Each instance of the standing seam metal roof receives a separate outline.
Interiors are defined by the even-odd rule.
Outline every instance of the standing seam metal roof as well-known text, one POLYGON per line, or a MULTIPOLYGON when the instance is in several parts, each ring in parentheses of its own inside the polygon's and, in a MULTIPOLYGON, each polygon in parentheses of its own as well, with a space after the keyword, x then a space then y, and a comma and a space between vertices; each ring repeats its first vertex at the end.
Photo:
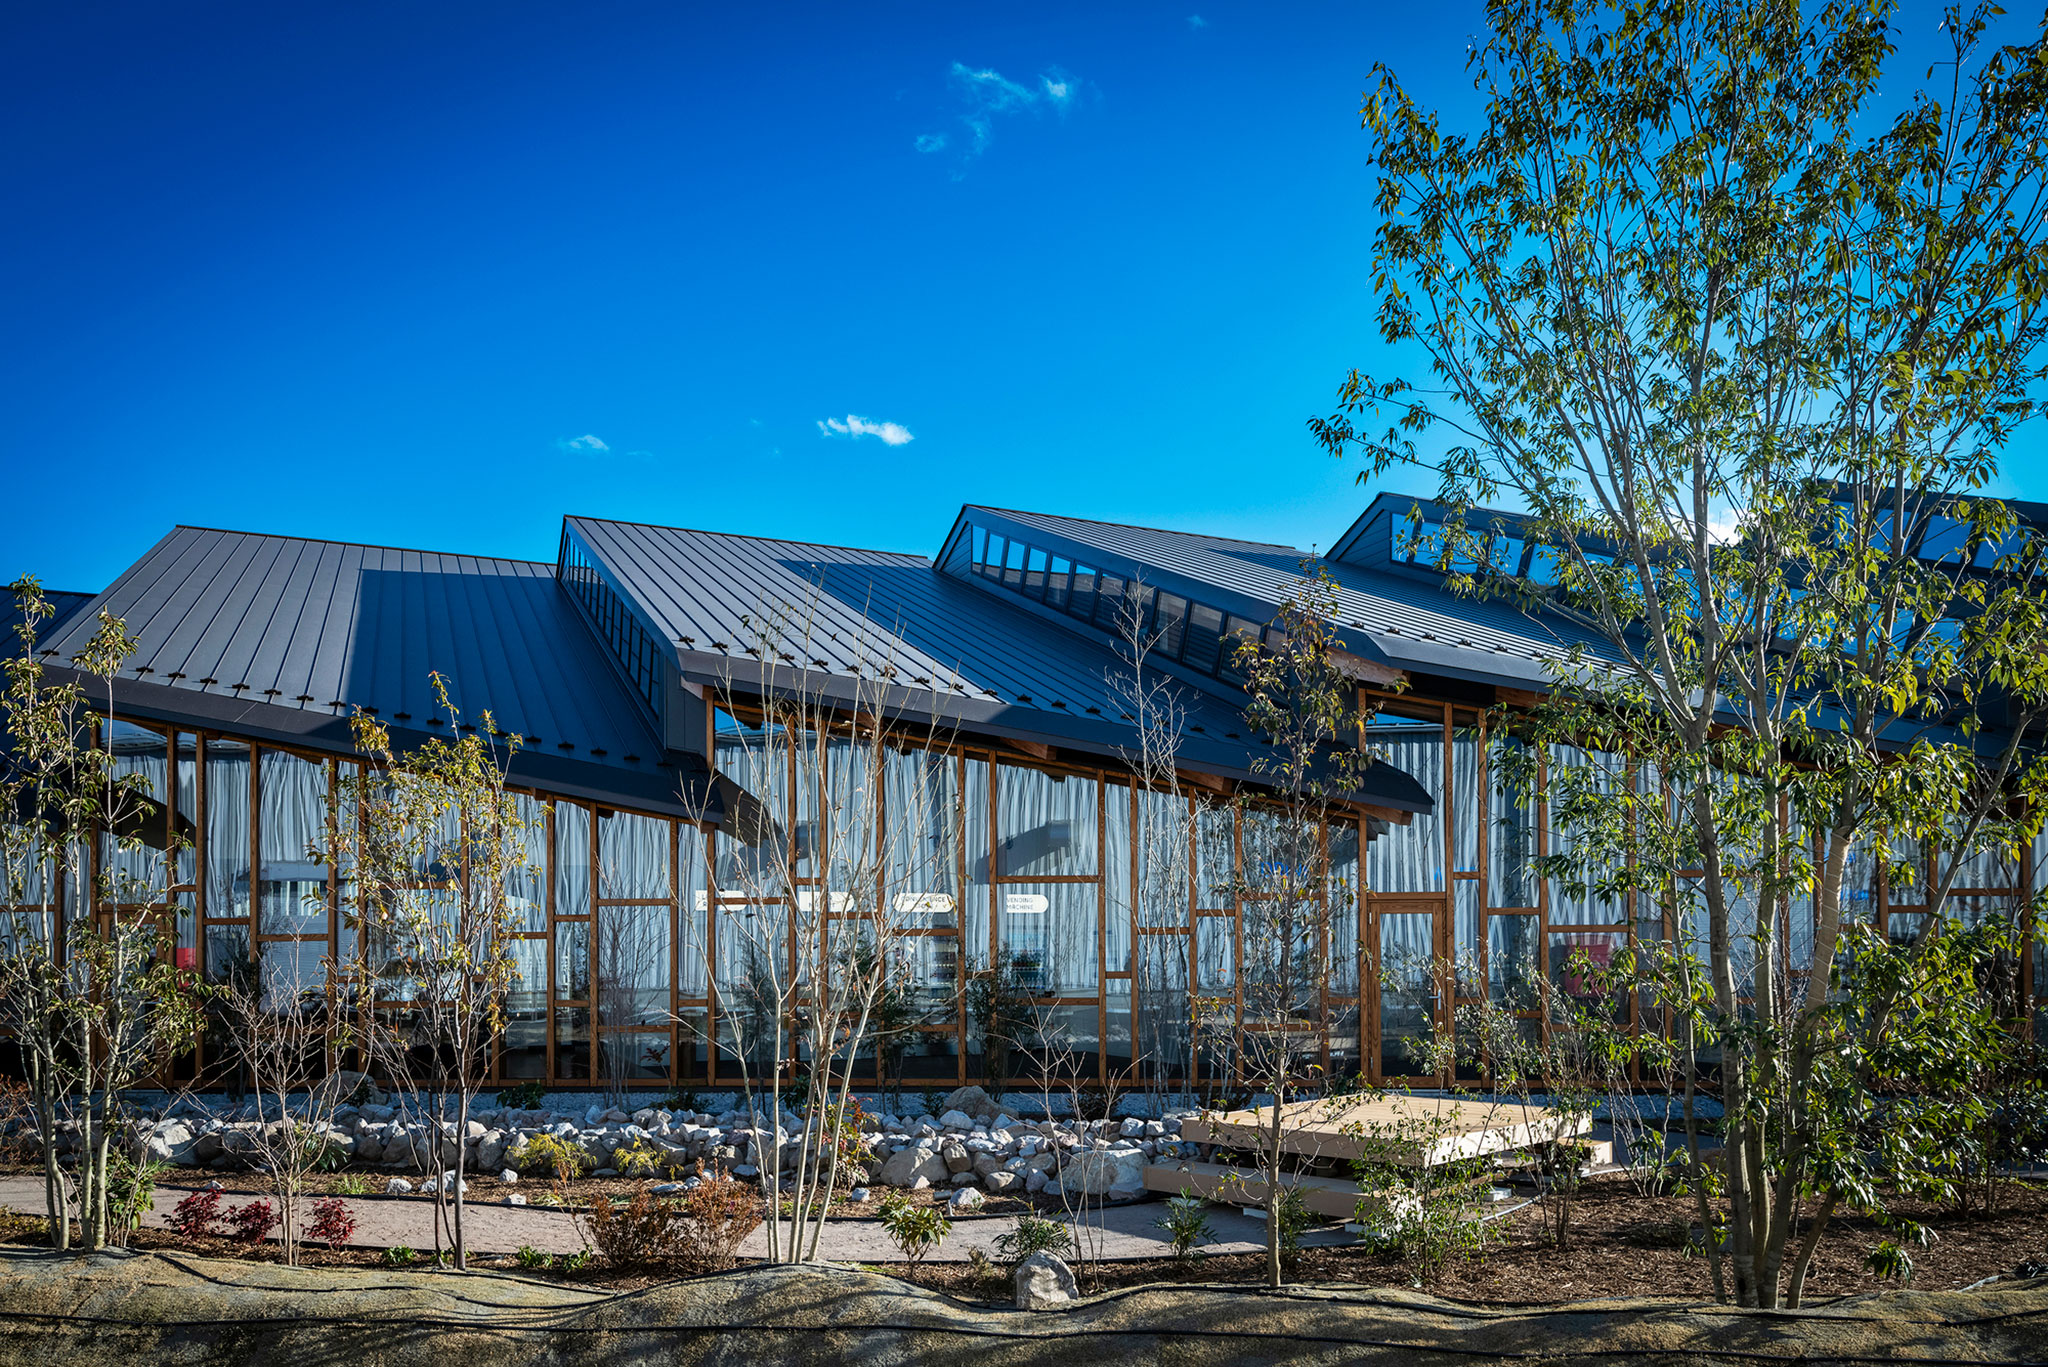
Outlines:
POLYGON ((363 706, 388 722, 403 712, 421 727, 436 713, 428 673, 442 672, 467 722, 488 708, 502 729, 536 739, 536 749, 557 754, 566 742, 579 762, 653 772, 664 751, 638 704, 601 657, 586 626, 546 563, 414 551, 179 526, 46 641, 43 649, 66 661, 90 639, 92 619, 101 608, 123 619, 139 645, 123 678, 329 716, 363 706))

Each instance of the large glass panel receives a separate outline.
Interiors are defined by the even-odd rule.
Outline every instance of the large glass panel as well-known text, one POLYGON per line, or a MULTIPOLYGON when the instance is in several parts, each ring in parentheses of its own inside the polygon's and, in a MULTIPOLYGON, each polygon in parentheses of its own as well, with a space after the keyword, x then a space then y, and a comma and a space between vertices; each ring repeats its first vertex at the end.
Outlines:
POLYGON ((553 863, 556 901, 555 911, 558 916, 580 916, 589 914, 591 898, 590 809, 558 800, 554 805, 553 863))
POLYGON ((1496 742, 1492 765, 1488 835, 1489 905, 1495 907, 1535 907, 1538 894, 1533 861, 1538 853, 1534 793, 1518 794, 1500 759, 1509 752, 1520 753, 1524 748, 1521 742, 1502 737, 1496 742))
POLYGON ((1480 996, 1483 919, 1480 903, 1480 883, 1475 879, 1460 879, 1453 884, 1453 918, 1450 954, 1456 969, 1456 995, 1463 997, 1480 996))
POLYGON ((197 922, 196 889, 198 881, 198 747, 196 738, 189 732, 175 736, 174 753, 176 768, 174 779, 175 818, 172 832, 176 844, 174 878, 180 890, 172 896, 176 925, 175 966, 188 970, 198 969, 199 930, 197 922))
POLYGON ((1392 914, 1380 916, 1379 958, 1380 1066, 1383 1077, 1421 1076, 1431 1073, 1428 1055, 1437 1009, 1435 967, 1433 961, 1434 917, 1426 914, 1392 914))
POLYGON ((599 818, 599 896, 610 899, 665 899, 671 895, 671 862, 670 823, 659 818, 616 812, 602 812, 599 818))
POLYGON ((708 932, 710 899, 706 884, 704 836, 699 828, 689 823, 677 823, 680 925, 681 941, 678 948, 676 991, 681 998, 702 999, 708 991, 708 932))
POLYGON ((998 875, 1002 877, 1086 876, 1097 873, 1097 782, 1091 777, 1052 774, 1011 765, 997 766, 998 875))
POLYGON ((987 762, 969 757, 964 763, 966 779, 963 808, 963 836, 967 878, 962 916, 963 946, 969 965, 985 966, 988 962, 991 942, 991 908, 990 875, 994 854, 988 827, 989 773, 987 762))
POLYGON ((323 941, 268 941, 261 945, 262 986, 265 1001, 273 1005, 280 1005, 297 1000, 302 994, 318 988, 324 980, 323 963, 328 948, 323 941))
POLYGON ((508 942, 512 973, 505 1000, 505 1024, 501 1042, 500 1073, 507 1078, 542 1078, 546 1074, 547 946, 546 938, 518 937, 508 942))
POLYGON ((259 782, 260 805, 259 836, 262 864, 259 933, 309 935, 326 933, 329 866, 310 857, 314 848, 325 842, 327 764, 266 750, 261 754, 259 782))
POLYGON ((674 908, 667 906, 602 906, 597 909, 594 926, 595 942, 593 957, 599 1025, 606 1028, 667 1023, 669 1015, 674 908))
POLYGON ((1330 993, 1354 999, 1359 991, 1361 889, 1359 885, 1359 826, 1347 822, 1332 827, 1329 837, 1329 854, 1331 870, 1331 904, 1329 912, 1330 993))
POLYGON ((1232 990, 1236 977, 1235 933, 1237 928, 1235 918, 1226 916, 1202 916, 1197 918, 1195 933, 1196 963, 1196 991, 1206 994, 1227 993, 1232 990))
POLYGON ((1137 794, 1137 828, 1138 884, 1135 895, 1136 925, 1147 928, 1186 928, 1190 922, 1190 823, 1192 819, 1188 798, 1141 788, 1137 794))
MULTIPOLYGON (((1626 920, 1625 904, 1619 895, 1603 894, 1597 886, 1602 869, 1580 868, 1572 879, 1551 880, 1549 918, 1552 924, 1612 925, 1626 920)), ((1617 796, 1627 791, 1628 773, 1618 757, 1567 746, 1550 746, 1547 760, 1553 771, 1570 770, 1579 781, 1591 782, 1599 792, 1617 796)), ((1549 851, 1554 854, 1569 854, 1574 847, 1574 833, 1555 815, 1550 816, 1549 851)))
POLYGON ((172 876, 166 853, 170 838, 167 792, 168 741, 165 735, 118 720, 102 721, 102 740, 111 756, 115 780, 126 790, 113 801, 114 828, 101 834, 101 899, 121 904, 151 904, 160 902, 172 876))
POLYGON ((1189 667, 1207 673, 1215 673, 1219 667, 1223 628, 1223 614, 1216 608, 1197 603, 1190 606, 1187 617, 1186 640, 1182 655, 1183 660, 1189 667))
POLYGON ((1518 1010, 1534 1009, 1538 1003, 1536 983, 1538 978, 1539 918, 1532 915, 1497 915, 1489 917, 1489 936, 1487 960, 1490 998, 1496 1003, 1518 1010))
POLYGON ((1157 650, 1168 660, 1178 659, 1184 643, 1187 603, 1185 599, 1170 593, 1158 593, 1157 608, 1153 629, 1157 650))
POLYGON ((1104 963, 1106 973, 1130 972, 1132 908, 1131 886, 1131 795, 1129 787, 1112 779, 1107 781, 1104 790, 1104 963))
POLYGON ((591 1075, 590 1042, 590 1014, 587 1008, 557 1006, 554 1012, 555 1032, 555 1072, 564 1079, 588 1079, 591 1075))
POLYGON ((250 890, 250 747, 235 741, 211 739, 206 742, 207 875, 205 909, 209 919, 248 917, 250 890))
POLYGON ((1234 908, 1237 888, 1236 811, 1233 807, 1199 799, 1195 804, 1196 906, 1200 909, 1229 910, 1234 908))
POLYGON ((555 996, 557 1001, 586 1001, 590 999, 590 986, 592 973, 590 924, 586 921, 559 921, 555 928, 555 996))
POLYGON ((1479 838, 1482 821, 1481 778, 1484 771, 1481 732, 1461 716, 1453 734, 1452 792, 1451 797, 1452 823, 1451 839, 1452 869, 1457 872, 1479 872, 1479 838))
POLYGON ((1185 1076, 1190 1065, 1189 944, 1186 934, 1159 934, 1138 936, 1132 990, 1135 1003, 1138 1054, 1153 1066, 1170 1076, 1185 1076))
POLYGON ((1072 995, 1094 992, 1098 981, 1098 925, 1100 889, 1092 883, 998 885, 1000 944, 1005 961, 1014 968, 1023 987, 1035 995, 1072 995))
POLYGON ((918 750, 891 750, 885 759, 884 792, 889 885, 895 912, 907 925, 928 928, 957 926, 958 830, 962 812, 956 758, 918 750))
POLYGON ((1444 730, 1441 720, 1401 715, 1387 708, 1366 719, 1365 746, 1378 760, 1414 778, 1428 792, 1436 805, 1432 814, 1415 813, 1406 825, 1386 824, 1371 839, 1367 853, 1368 887, 1378 893, 1440 892, 1443 888, 1444 730))

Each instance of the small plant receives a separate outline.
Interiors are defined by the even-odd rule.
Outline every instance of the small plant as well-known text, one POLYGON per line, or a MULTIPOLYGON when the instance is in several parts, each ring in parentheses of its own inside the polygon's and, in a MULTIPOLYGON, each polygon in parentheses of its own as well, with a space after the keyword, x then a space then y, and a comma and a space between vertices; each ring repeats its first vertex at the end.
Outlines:
POLYGON ((1200 1246, 1213 1240, 1214 1234, 1206 1213, 1206 1202, 1191 1190, 1184 1188, 1180 1194, 1167 1200, 1167 1217, 1155 1223, 1168 1234, 1174 1258, 1184 1262, 1196 1261, 1202 1257, 1200 1246))
POLYGON ((396 1267, 404 1267, 413 1264, 417 1259, 418 1255, 416 1251, 408 1246, 400 1244, 392 1246, 386 1249, 384 1257, 387 1264, 396 1267))
POLYGON ((357 1220, 343 1200, 333 1197, 315 1200, 312 1207, 314 1218, 305 1235, 312 1242, 323 1243, 332 1251, 351 1240, 357 1231, 357 1220))
POLYGON ((656 1102, 655 1107, 662 1110, 701 1113, 708 1109, 700 1095, 692 1090, 686 1090, 675 1093, 656 1102))
POLYGON ((587 1246, 577 1251, 566 1255, 561 1259, 564 1270, 571 1273, 581 1272, 589 1266, 593 1257, 593 1251, 587 1246))
POLYGON ((1004 1274, 1000 1267, 981 1248, 969 1248, 968 1255, 971 1276, 975 1282, 986 1285, 999 1283, 1004 1279, 1004 1274))
POLYGON ((914 1269, 927 1256, 939 1248, 952 1231, 952 1222, 941 1207, 934 1205, 919 1206, 899 1195, 893 1195, 882 1202, 881 1223, 884 1230, 914 1269))
POLYGON ((542 1107, 548 1092, 544 1083, 536 1080, 526 1082, 500 1090, 495 1099, 499 1107, 509 1109, 533 1110, 542 1107))
POLYGON ((860 1164, 869 1156, 871 1141, 862 1126, 866 1116, 857 1098, 849 1097, 843 1105, 837 1103, 826 1107, 822 1122, 822 1134, 827 1144, 826 1160, 830 1166, 831 1179, 836 1191, 845 1192, 860 1184, 863 1176, 860 1164))
POLYGON ((258 1199, 248 1203, 233 1212, 228 1218, 229 1236, 239 1242, 254 1244, 262 1242, 281 1221, 269 1200, 258 1199))
POLYGON ((1012 1268, 1034 1253, 1045 1252, 1068 1258, 1074 1255, 1074 1242, 1070 1230, 1063 1223, 1026 1212, 1019 1215, 1013 1229, 996 1237, 992 1244, 999 1257, 1012 1268))
POLYGON ((562 1197, 559 1193, 553 1191, 544 1191, 532 1196, 530 1204, 537 1207, 559 1208, 565 1204, 562 1197))
POLYGON ((337 1176, 332 1184, 331 1190, 335 1195, 349 1197, 360 1197, 370 1195, 372 1189, 369 1181, 364 1175, 353 1173, 344 1173, 337 1176))
POLYGON ((621 1175, 631 1177, 644 1177, 653 1175, 666 1155, 644 1139, 637 1139, 630 1145, 621 1147, 614 1152, 611 1164, 621 1175))
POLYGON ((1910 1247, 1928 1248, 1936 1237, 1931 1229, 1911 1221, 1898 1221, 1895 1226, 1896 1234, 1883 1240, 1866 1256, 1865 1266, 1876 1277, 1909 1286, 1915 1273, 1915 1264, 1910 1247))
POLYGON ((589 1170, 591 1161, 580 1145, 552 1134, 533 1135, 523 1142, 511 1156, 511 1165, 526 1175, 550 1176, 559 1182, 567 1182, 589 1170))
POLYGON ((553 1267, 555 1259, 553 1254, 537 1249, 530 1245, 524 1245, 517 1251, 516 1258, 517 1265, 523 1269, 531 1271, 547 1270, 553 1267))
POLYGON ((1301 1236, 1315 1223, 1299 1188, 1289 1186, 1282 1192, 1275 1212, 1278 1222, 1279 1250, 1282 1268, 1289 1276, 1293 1275, 1299 1264, 1301 1236))
POLYGON ((224 1217, 222 1193, 218 1190, 194 1191, 180 1201, 174 1209, 169 1222, 173 1231, 183 1238, 214 1237, 222 1233, 221 1222, 224 1217))
POLYGON ((108 1188, 109 1207, 114 1230, 123 1239, 140 1225, 142 1213, 154 1209, 154 1181, 171 1166, 164 1162, 146 1159, 135 1163, 117 1150, 109 1155, 108 1188))

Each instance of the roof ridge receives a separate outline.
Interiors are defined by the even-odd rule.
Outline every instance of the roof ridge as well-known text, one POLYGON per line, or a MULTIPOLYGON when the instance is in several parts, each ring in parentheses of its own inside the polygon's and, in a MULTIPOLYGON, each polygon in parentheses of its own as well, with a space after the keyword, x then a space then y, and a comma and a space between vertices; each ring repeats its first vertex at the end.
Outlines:
POLYGON ((805 541, 782 537, 676 526, 669 524, 590 516, 565 514, 564 520, 678 532, 687 534, 785 545, 818 547, 823 549, 853 551, 861 554, 889 556, 915 561, 928 567, 937 563, 930 558, 914 552, 893 551, 834 543, 805 541))
POLYGON ((327 537, 319 537, 208 526, 197 524, 177 523, 172 530, 187 530, 218 535, 245 536, 272 540, 351 547, 411 554, 441 556, 552 568, 556 562, 519 557, 487 554, 467 551, 437 550, 327 537))
POLYGON ((1058 513, 1039 512, 1034 510, 1005 508, 995 505, 966 504, 966 509, 979 509, 1009 516, 1041 517, 1121 529, 1226 542, 1236 545, 1301 552, 1302 548, 1278 543, 1262 542, 1236 537, 1232 537, 1095 518, 1087 518, 1058 513))

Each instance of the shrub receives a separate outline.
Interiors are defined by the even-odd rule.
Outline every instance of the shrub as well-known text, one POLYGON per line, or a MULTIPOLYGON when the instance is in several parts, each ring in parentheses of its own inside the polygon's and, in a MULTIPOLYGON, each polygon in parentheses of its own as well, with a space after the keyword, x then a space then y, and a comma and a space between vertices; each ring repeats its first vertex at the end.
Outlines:
POLYGON ((530 1245, 523 1245, 515 1255, 518 1266, 527 1270, 543 1270, 553 1267, 554 1256, 550 1253, 539 1250, 530 1245))
POLYGON ((171 1166, 167 1163, 148 1159, 136 1163, 118 1151, 109 1154, 108 1179, 109 1208, 115 1232, 122 1238, 140 1226, 142 1213, 154 1209, 154 1180, 171 1166))
POLYGON ((826 1160, 830 1166, 830 1175, 835 1190, 846 1191, 862 1184, 865 1174, 862 1165, 870 1152, 871 1140, 862 1127, 865 1113, 857 1098, 849 1097, 843 1106, 836 1104, 826 1107, 822 1122, 822 1135, 826 1142, 826 1160))
POLYGON ((1206 1202, 1191 1190, 1185 1188, 1179 1195, 1167 1200, 1167 1216, 1156 1225, 1168 1234, 1174 1258, 1181 1261, 1194 1261, 1201 1257, 1199 1247, 1215 1237, 1206 1214, 1206 1202))
POLYGON ((719 1171, 704 1175, 696 1187, 683 1194, 679 1203, 687 1219, 682 1264, 692 1271, 717 1271, 729 1268, 735 1263, 738 1246, 761 1224, 760 1200, 754 1187, 719 1171))
POLYGON ((884 1230, 914 1268, 929 1254, 939 1248, 952 1231, 952 1224, 942 1207, 934 1205, 918 1206, 899 1195, 893 1195, 882 1202, 881 1223, 884 1230))
POLYGON ((357 1220, 342 1200, 331 1197, 314 1201, 312 1208, 314 1217, 306 1232, 307 1239, 313 1242, 324 1243, 332 1250, 351 1240, 357 1230, 357 1220))
POLYGON ((622 1176, 640 1177, 652 1175, 666 1155, 644 1139, 636 1139, 631 1145, 622 1147, 615 1151, 611 1164, 622 1176))
POLYGON ((224 1216, 222 1193, 216 1189, 191 1192, 176 1205, 170 1218, 171 1229, 181 1237, 190 1238, 218 1236, 222 1233, 220 1223, 224 1216))
POLYGON ((262 1242, 281 1221, 268 1199, 252 1201, 236 1210, 228 1218, 230 1237, 240 1242, 253 1244, 262 1242))
POLYGON ((386 1249, 384 1257, 388 1265, 400 1267, 412 1264, 417 1258, 417 1252, 408 1246, 400 1244, 392 1246, 386 1249))
POLYGON ((642 1184, 630 1199, 620 1203, 601 1199, 575 1218, 596 1257, 613 1271, 627 1271, 670 1264, 680 1257, 684 1244, 685 1216, 678 1203, 656 1198, 642 1184))
POLYGON ((1289 1186, 1281 1194, 1277 1209, 1279 1253, 1283 1271, 1292 1276, 1299 1263, 1301 1237, 1315 1222, 1299 1189, 1289 1186))
POLYGON ((563 1257, 562 1264, 565 1270, 572 1273, 579 1272, 588 1267, 592 1259, 592 1250, 587 1246, 582 1249, 563 1257))
POLYGON ((541 1081, 530 1081, 500 1090, 495 1099, 500 1108, 531 1110, 540 1108, 547 1094, 547 1086, 541 1081))
POLYGON ((1070 1230, 1062 1223, 1029 1213, 1019 1214, 1014 1229, 996 1237, 993 1243, 996 1253, 1012 1268, 1034 1253, 1047 1252, 1063 1257, 1073 1257, 1074 1243, 1070 1230))
POLYGON ((369 1180, 361 1174, 345 1173, 336 1177, 331 1189, 335 1195, 357 1197, 370 1195, 372 1189, 369 1180))
POLYGON ((549 1134, 539 1134, 525 1140, 511 1156, 512 1165, 526 1175, 545 1175, 554 1177, 557 1181, 566 1182, 588 1171, 591 1165, 589 1157, 577 1143, 549 1134))

